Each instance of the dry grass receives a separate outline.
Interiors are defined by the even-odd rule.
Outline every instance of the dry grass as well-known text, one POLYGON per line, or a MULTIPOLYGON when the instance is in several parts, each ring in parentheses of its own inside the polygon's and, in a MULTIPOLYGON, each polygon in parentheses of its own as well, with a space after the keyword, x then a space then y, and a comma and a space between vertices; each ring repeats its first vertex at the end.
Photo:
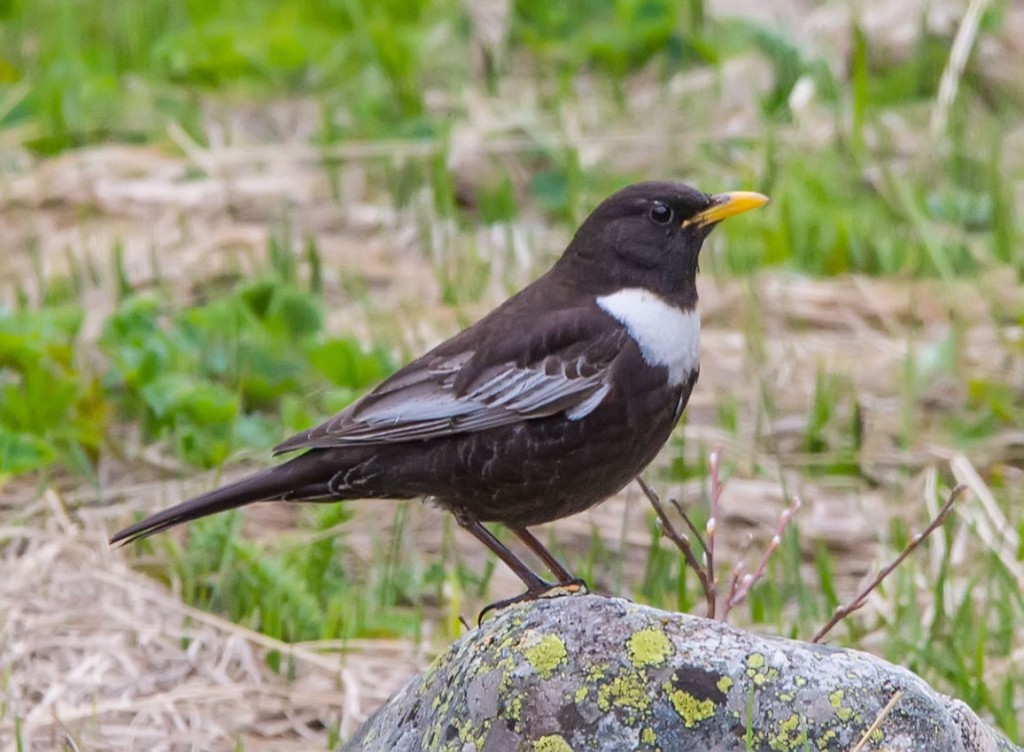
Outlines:
POLYGON ((72 522, 55 493, 46 494, 46 509, 26 524, 0 527, 4 576, 0 589, 3 634, 0 655, 6 698, 0 734, 5 749, 14 749, 17 717, 26 749, 204 749, 281 750, 323 748, 329 725, 346 737, 382 701, 425 663, 414 645, 385 641, 331 645, 287 645, 182 604, 177 596, 134 572, 104 543, 109 526, 95 510, 80 511, 72 522), (264 661, 268 651, 278 651, 293 668, 293 679, 272 672, 264 661))

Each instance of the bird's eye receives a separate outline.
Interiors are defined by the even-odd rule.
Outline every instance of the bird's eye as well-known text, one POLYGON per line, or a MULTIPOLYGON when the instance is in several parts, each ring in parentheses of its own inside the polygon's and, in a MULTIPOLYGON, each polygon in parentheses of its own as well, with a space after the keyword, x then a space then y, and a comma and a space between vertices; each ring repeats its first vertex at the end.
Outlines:
POLYGON ((668 224, 673 219, 673 212, 669 207, 659 202, 655 202, 649 211, 649 215, 652 220, 659 224, 668 224))

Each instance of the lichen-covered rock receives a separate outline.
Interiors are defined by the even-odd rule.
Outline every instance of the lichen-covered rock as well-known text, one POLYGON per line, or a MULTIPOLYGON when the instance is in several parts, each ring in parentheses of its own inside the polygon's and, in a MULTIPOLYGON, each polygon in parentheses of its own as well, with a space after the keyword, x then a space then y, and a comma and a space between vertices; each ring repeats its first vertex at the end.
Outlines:
POLYGON ((511 607, 462 638, 372 716, 342 751, 450 750, 454 752, 548 752, 646 750, 668 752, 767 750, 851 750, 867 735, 865 750, 950 752, 965 750, 1020 750, 984 724, 964 704, 936 693, 915 674, 864 653, 757 635, 717 622, 592 595, 576 595, 536 601, 511 607), (896 693, 901 694, 874 730, 869 730, 896 693))

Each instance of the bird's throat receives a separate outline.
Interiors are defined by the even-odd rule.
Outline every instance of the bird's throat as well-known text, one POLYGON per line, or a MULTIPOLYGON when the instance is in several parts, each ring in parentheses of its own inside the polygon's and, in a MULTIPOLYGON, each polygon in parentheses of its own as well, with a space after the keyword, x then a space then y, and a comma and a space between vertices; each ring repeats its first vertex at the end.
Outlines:
POLYGON ((625 288, 614 293, 597 297, 596 301, 598 306, 625 326, 630 336, 637 344, 647 365, 667 368, 668 382, 672 387, 684 383, 698 367, 700 351, 700 321, 696 308, 684 309, 670 303, 651 291, 640 288, 625 288))

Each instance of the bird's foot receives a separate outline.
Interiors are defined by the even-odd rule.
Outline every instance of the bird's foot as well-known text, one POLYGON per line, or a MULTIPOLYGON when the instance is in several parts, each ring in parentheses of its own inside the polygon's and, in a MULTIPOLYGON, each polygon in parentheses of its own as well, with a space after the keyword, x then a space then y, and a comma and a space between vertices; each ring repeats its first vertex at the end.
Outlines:
POLYGON ((551 584, 544 581, 544 588, 530 589, 520 595, 491 603, 480 612, 477 622, 479 626, 488 614, 499 611, 516 604, 535 600, 552 598, 570 595, 587 594, 591 591, 586 582, 578 577, 566 583, 551 584))

